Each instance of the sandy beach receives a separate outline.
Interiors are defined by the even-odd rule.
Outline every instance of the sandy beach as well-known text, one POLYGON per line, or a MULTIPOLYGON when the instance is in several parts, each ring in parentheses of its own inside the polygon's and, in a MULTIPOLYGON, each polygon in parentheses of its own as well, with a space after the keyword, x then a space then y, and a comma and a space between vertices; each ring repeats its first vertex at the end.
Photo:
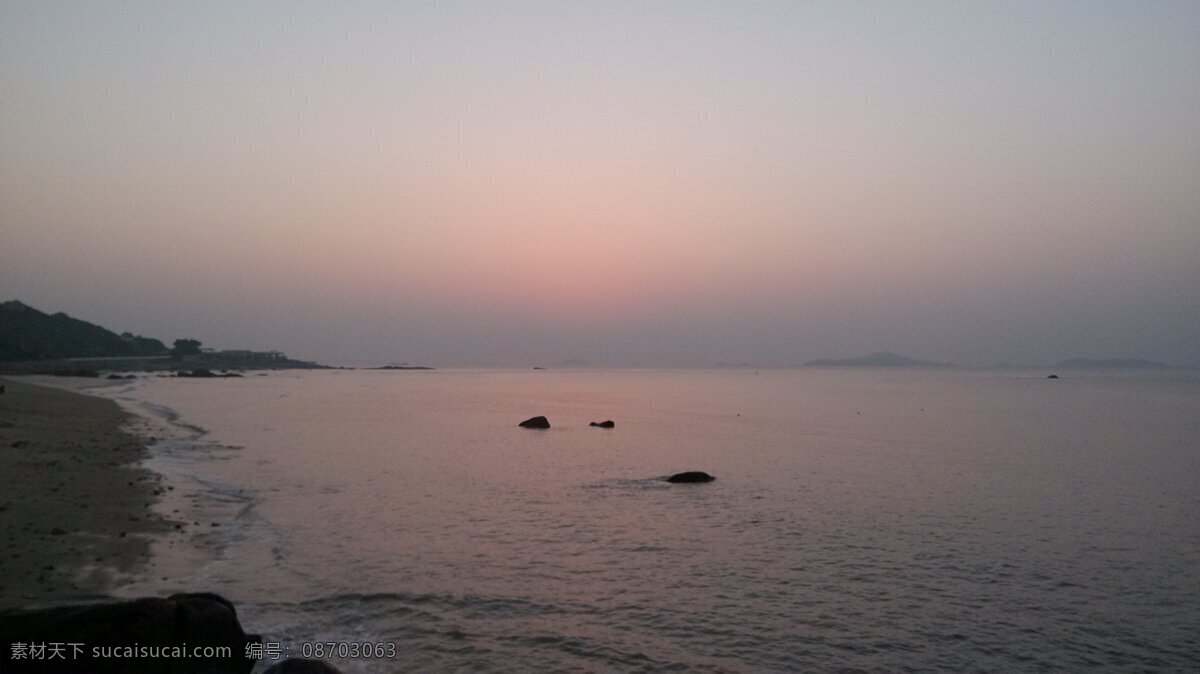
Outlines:
POLYGON ((158 476, 137 465, 146 450, 146 440, 129 431, 129 416, 113 401, 9 378, 0 380, 6 389, 0 402, 0 608, 37 605, 102 598, 124 574, 135 573, 148 554, 151 536, 174 526, 150 510, 162 488, 158 476))

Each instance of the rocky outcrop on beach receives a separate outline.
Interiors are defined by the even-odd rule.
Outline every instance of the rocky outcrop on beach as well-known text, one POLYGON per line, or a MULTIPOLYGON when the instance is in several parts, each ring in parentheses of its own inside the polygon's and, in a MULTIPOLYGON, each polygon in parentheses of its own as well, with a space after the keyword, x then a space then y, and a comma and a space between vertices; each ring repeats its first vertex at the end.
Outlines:
POLYGON ((666 481, 672 483, 704 483, 711 482, 717 478, 705 472, 699 471, 688 471, 669 476, 666 481))
POLYGON ((519 427, 534 429, 550 429, 550 424, 548 420, 545 416, 536 416, 519 423, 519 427))
POLYGON ((248 645, 262 641, 257 635, 247 635, 238 620, 234 606, 227 600, 215 594, 175 594, 167 598, 152 598, 36 609, 10 609, 0 612, 0 640, 5 646, 0 652, 0 670, 7 672, 103 673, 116 672, 139 674, 165 673, 182 674, 249 673, 256 661, 247 657, 248 645), (220 654, 212 657, 187 657, 172 649, 186 648, 192 656, 196 647, 220 649, 220 654), (62 647, 51 657, 50 643, 62 647), (31 649, 35 645, 46 645, 36 653, 31 649), (26 644, 29 648, 17 649, 16 644, 26 644))
POLYGON ((591 427, 606 428, 614 428, 616 423, 612 420, 607 420, 602 422, 592 422, 588 425, 591 427))

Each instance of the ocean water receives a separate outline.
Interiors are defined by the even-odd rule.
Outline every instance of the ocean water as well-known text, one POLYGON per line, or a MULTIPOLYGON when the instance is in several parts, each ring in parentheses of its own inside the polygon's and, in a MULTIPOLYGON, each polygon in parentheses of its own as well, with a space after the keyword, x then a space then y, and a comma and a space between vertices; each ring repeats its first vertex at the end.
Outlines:
POLYGON ((1080 373, 1053 380, 1029 371, 732 370, 361 371, 284 372, 226 380, 146 379, 105 392, 157 423, 160 440, 149 463, 175 487, 159 507, 188 526, 158 542, 152 567, 121 593, 215 590, 236 602, 244 622, 292 657, 314 653, 314 642, 394 644, 394 658, 326 657, 348 671, 883 671, 1194 670, 1200 666, 1200 378, 1196 374, 1080 373), (707 485, 672 485, 659 478, 683 470, 705 470, 719 479, 707 485), (517 428, 517 422, 540 413, 554 425, 544 432, 517 428), (615 430, 588 427, 609 418, 615 430))

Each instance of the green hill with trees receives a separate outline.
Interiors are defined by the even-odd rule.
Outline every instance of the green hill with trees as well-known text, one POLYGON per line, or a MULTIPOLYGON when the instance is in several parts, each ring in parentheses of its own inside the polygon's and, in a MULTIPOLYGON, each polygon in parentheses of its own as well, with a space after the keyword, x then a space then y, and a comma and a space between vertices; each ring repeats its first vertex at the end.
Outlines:
POLYGON ((0 303, 0 361, 46 360, 68 358, 103 357, 139 357, 168 355, 169 349, 159 340, 126 333, 119 335, 99 326, 71 317, 64 313, 47 314, 14 300, 0 303))

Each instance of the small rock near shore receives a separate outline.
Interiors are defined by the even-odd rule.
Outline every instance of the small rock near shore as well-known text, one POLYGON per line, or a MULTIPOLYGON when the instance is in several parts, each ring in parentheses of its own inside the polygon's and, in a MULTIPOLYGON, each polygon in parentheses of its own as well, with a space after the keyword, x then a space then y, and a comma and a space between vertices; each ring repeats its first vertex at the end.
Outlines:
POLYGON ((605 428, 615 428, 615 422, 611 420, 607 420, 602 422, 592 422, 588 425, 592 427, 605 428))
POLYGON ((704 483, 711 482, 717 478, 707 473, 700 471, 688 471, 669 476, 666 481, 672 483, 704 483))
POLYGON ((524 428, 539 429, 550 429, 550 424, 548 420, 545 416, 536 416, 519 423, 519 426, 524 428))

